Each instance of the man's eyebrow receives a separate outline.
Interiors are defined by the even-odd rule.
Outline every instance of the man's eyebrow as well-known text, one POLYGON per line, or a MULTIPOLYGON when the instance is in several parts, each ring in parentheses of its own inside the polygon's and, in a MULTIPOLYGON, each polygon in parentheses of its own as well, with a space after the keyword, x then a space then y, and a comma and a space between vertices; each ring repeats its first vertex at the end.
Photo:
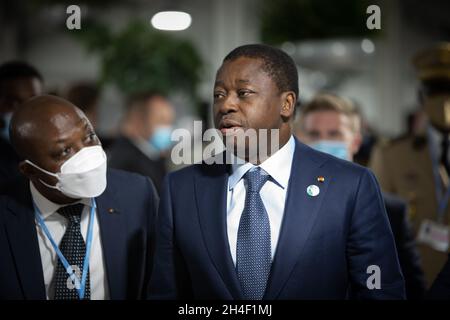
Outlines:
MULTIPOLYGON (((238 79, 237 81, 238 83, 242 83, 246 84, 251 82, 250 81, 249 79, 238 79)), ((215 83, 215 86, 222 86, 224 85, 223 81, 219 80, 218 79, 215 83)))

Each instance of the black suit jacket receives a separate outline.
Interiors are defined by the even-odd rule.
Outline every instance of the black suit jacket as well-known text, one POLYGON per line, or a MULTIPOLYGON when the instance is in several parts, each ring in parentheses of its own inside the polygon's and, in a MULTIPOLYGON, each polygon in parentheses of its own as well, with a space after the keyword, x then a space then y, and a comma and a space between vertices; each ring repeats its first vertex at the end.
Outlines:
POLYGON ((140 150, 126 137, 119 137, 111 146, 107 151, 108 157, 108 163, 110 167, 140 174, 151 178, 158 192, 160 191, 163 179, 166 174, 166 167, 163 159, 153 160, 148 157, 140 150))
POLYGON ((20 176, 18 168, 19 158, 15 151, 9 142, 2 137, 0 137, 0 193, 3 193, 7 188, 9 183, 13 180, 20 176))
POLYGON ((426 288, 424 274, 420 264, 420 260, 415 241, 413 232, 408 219, 408 212, 406 203, 402 200, 392 195, 384 193, 383 196, 385 203, 386 209, 395 241, 400 265, 404 276, 407 299, 417 300, 423 298, 425 293, 426 288))
MULTIPOLYGON (((112 299, 134 299, 141 298, 150 276, 153 252, 154 228, 158 202, 158 198, 151 182, 148 178, 137 175, 116 170, 109 170, 107 177, 107 187, 103 194, 96 198, 98 214, 100 234, 110 297, 112 299)), ((6 194, 0 196, 0 300, 9 299, 19 300, 24 299, 38 300, 46 298, 42 266, 37 235, 31 194, 28 180, 22 178, 12 185, 6 194)))

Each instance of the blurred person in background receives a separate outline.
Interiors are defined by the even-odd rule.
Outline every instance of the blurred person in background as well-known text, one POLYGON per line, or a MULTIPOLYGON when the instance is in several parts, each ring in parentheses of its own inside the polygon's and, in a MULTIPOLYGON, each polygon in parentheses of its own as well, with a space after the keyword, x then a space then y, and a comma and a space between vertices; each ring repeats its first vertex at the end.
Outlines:
MULTIPOLYGON (((65 95, 65 98, 75 105, 79 107, 86 115, 95 129, 98 130, 98 105, 101 91, 97 85, 93 83, 89 82, 79 82, 69 87, 65 95)), ((99 135, 100 140, 101 139, 103 147, 106 149, 111 145, 113 139, 109 137, 105 137, 104 135, 99 135)))
MULTIPOLYGON (((301 141, 320 151, 330 154, 342 159, 352 161, 359 149, 362 141, 361 128, 361 118, 351 102, 333 94, 319 94, 302 108, 295 126, 295 133, 301 141)), ((420 262, 412 230, 407 217, 407 207, 404 201, 385 193, 383 196, 388 216, 394 236, 400 265, 404 276, 407 299, 419 299, 423 298, 425 290, 424 274, 420 266, 420 262)))
POLYGON ((420 109, 412 111, 407 115, 406 120, 407 130, 406 135, 410 137, 413 137, 423 132, 428 124, 427 117, 422 108, 420 108, 420 109))
POLYGON ((167 98, 159 94, 153 93, 140 93, 131 97, 128 103, 126 113, 121 128, 121 136, 114 142, 109 150, 109 164, 111 167, 138 173, 146 176, 151 177, 159 193, 164 177, 167 171, 166 162, 167 156, 172 144, 171 139, 171 134, 175 116, 175 112, 173 107, 167 98))
POLYGON ((10 143, 9 134, 9 125, 14 111, 27 100, 31 97, 42 94, 43 83, 43 79, 40 73, 32 66, 26 62, 18 61, 11 61, 5 63, 0 66, 0 127, 1 131, 0 142, 0 193, 6 186, 8 181, 19 175, 18 167, 19 159, 15 151, 10 143))
POLYGON ((449 162, 450 104, 450 43, 442 43, 418 53, 413 59, 413 63, 417 71, 421 83, 420 92, 420 103, 427 118, 428 125, 424 126, 422 132, 417 132, 411 137, 393 141, 389 144, 377 147, 373 153, 370 165, 378 178, 381 186, 384 191, 396 194, 409 201, 410 218, 416 235, 428 287, 431 285, 446 261, 449 247, 449 232, 448 225, 450 189, 448 187, 450 167, 449 162))
POLYGON ((99 89, 95 84, 86 82, 80 82, 69 87, 66 94, 66 98, 72 103, 78 106, 86 115, 91 123, 95 127, 97 126, 98 112, 98 102, 100 93, 99 89))
POLYGON ((362 111, 359 107, 355 105, 354 109, 355 115, 359 120, 360 125, 361 143, 359 148, 353 156, 353 160, 354 162, 363 166, 367 166, 374 146, 376 145, 379 140, 378 136, 366 119, 362 111))

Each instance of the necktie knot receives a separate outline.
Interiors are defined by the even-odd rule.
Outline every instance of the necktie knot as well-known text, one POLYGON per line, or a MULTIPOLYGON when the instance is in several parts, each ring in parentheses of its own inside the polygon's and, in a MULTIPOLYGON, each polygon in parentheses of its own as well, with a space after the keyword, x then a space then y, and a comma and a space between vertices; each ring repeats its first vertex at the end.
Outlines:
POLYGON ((247 192, 254 192, 259 193, 261 189, 268 180, 271 177, 267 174, 263 173, 263 170, 259 167, 255 167, 257 168, 251 169, 245 174, 244 178, 247 183, 247 192))
POLYGON ((60 213, 63 216, 69 221, 69 225, 79 225, 81 221, 81 216, 84 205, 80 203, 76 204, 62 207, 56 212, 60 213))

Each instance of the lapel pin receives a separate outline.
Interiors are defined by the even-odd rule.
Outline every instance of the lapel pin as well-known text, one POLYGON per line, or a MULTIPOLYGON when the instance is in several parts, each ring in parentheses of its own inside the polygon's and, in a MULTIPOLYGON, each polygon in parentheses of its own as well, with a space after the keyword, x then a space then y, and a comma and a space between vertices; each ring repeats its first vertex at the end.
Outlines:
POLYGON ((108 211, 108 213, 113 214, 111 213, 115 213, 115 210, 113 208, 109 208, 108 211))
POLYGON ((318 182, 323 183, 325 181, 325 177, 321 176, 320 175, 317 179, 318 182))
POLYGON ((317 196, 320 192, 320 190, 318 186, 316 185, 309 185, 306 190, 308 195, 313 197, 317 196))

